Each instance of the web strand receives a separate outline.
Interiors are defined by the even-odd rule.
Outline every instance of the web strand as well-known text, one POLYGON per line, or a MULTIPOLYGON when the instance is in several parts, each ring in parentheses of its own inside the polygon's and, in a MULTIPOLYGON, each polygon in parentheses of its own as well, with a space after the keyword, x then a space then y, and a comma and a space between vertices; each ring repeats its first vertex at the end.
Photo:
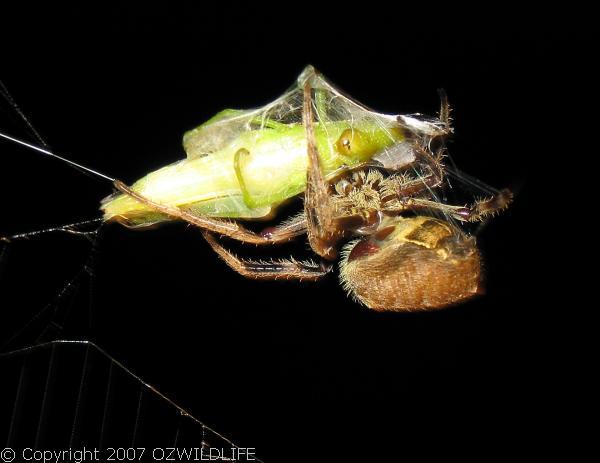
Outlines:
POLYGON ((49 146, 40 134, 35 128, 29 119, 21 109, 12 96, 3 82, 0 79, 0 93, 9 104, 12 108, 20 117, 28 129, 29 132, 39 141, 42 146, 49 149, 49 146))
MULTIPOLYGON (((68 434, 69 445, 77 447, 84 440, 92 445, 97 442, 99 448, 105 448, 107 432, 115 432, 119 438, 130 434, 133 446, 144 447, 148 438, 142 430, 142 420, 146 429, 157 429, 165 439, 163 445, 171 444, 175 447, 199 447, 204 449, 229 447, 239 449, 236 444, 215 431, 169 399, 95 344, 87 341, 57 340, 0 354, 0 364, 4 367, 4 362, 12 361, 20 370, 7 445, 13 446, 23 439, 23 433, 33 432, 36 444, 43 447, 49 437, 56 438, 55 433, 64 431, 68 434), (124 421, 122 414, 112 414, 110 410, 119 398, 121 394, 128 394, 127 403, 137 402, 134 422, 124 421), (40 416, 34 429, 20 427, 18 416, 40 416), (60 365, 74 353, 82 356, 77 368, 61 369, 60 365), (92 435, 85 434, 78 436, 85 421, 98 423, 92 435), (56 401, 62 390, 72 390, 77 393, 67 396, 67 401, 56 401), (54 421, 57 413, 67 418, 69 426, 65 427, 54 421), (150 395, 159 398, 160 410, 149 406, 150 395), (182 432, 182 427, 186 423, 192 425, 191 433, 182 432), (100 401, 97 408, 90 407, 90 401, 100 401), (117 387, 120 381, 126 381, 122 390, 117 387), (127 387, 127 381, 136 386, 133 390, 127 387), (163 419, 170 416, 177 418, 171 421, 163 419), (121 380, 116 377, 117 373, 124 375, 121 380), (35 395, 37 389, 42 393, 41 397, 35 395), (90 382, 91 376, 98 379, 90 382), (39 389, 30 386, 39 385, 39 389)), ((232 461, 222 455, 220 461, 232 461)), ((257 457, 253 461, 262 462, 257 457)))
POLYGON ((21 233, 5 237, 0 237, 0 241, 10 242, 23 239, 27 239, 48 233, 61 232, 88 237, 97 235, 100 228, 89 231, 82 231, 75 229, 78 227, 94 224, 101 224, 104 220, 101 218, 97 218, 73 223, 30 232, 21 233))

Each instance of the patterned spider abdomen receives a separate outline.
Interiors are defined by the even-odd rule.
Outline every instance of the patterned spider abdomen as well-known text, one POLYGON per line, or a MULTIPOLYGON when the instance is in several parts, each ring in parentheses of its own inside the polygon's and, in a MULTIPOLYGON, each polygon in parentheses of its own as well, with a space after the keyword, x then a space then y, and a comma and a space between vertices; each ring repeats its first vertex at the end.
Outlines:
POLYGON ((369 237, 352 242, 345 248, 340 271, 341 280, 346 290, 356 299, 372 309, 380 311, 410 311, 439 309, 462 301, 479 293, 481 282, 481 260, 474 238, 466 236, 448 222, 425 216, 391 218, 381 224, 379 231, 369 237))

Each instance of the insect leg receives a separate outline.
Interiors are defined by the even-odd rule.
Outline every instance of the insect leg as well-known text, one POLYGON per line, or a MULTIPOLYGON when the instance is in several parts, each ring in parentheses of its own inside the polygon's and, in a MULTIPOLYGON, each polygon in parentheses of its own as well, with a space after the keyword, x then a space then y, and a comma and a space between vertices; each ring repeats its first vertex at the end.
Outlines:
POLYGON ((244 148, 241 148, 235 153, 234 158, 234 168, 235 174, 242 192, 242 196, 245 203, 247 207, 251 208, 255 207, 255 203, 252 198, 248 191, 245 181, 242 174, 242 165, 243 159, 247 158, 250 154, 249 151, 244 148))
POLYGON ((236 222, 205 216, 195 215, 179 208, 165 205, 157 203, 137 193, 122 182, 118 180, 113 183, 118 190, 155 210, 171 217, 185 221, 202 229, 214 232, 242 242, 254 244, 274 244, 287 241, 306 232, 303 216, 298 216, 290 221, 285 223, 280 227, 271 228, 260 234, 255 233, 247 229, 240 224, 236 222))
POLYGON ((203 230, 202 234, 211 247, 230 268, 245 277, 254 279, 271 280, 279 279, 294 280, 303 280, 314 281, 326 275, 331 269, 331 265, 318 264, 310 261, 298 261, 292 258, 288 259, 265 261, 257 261, 241 259, 220 245, 216 239, 210 232, 203 230))
POLYGON ((309 244, 315 253, 327 259, 333 259, 337 255, 334 245, 337 240, 338 228, 334 219, 334 207, 330 198, 329 185, 325 179, 322 172, 315 139, 313 121, 312 100, 310 83, 307 81, 304 87, 303 116, 303 123, 306 131, 308 163, 307 174, 307 183, 305 195, 305 211, 307 222, 309 244))

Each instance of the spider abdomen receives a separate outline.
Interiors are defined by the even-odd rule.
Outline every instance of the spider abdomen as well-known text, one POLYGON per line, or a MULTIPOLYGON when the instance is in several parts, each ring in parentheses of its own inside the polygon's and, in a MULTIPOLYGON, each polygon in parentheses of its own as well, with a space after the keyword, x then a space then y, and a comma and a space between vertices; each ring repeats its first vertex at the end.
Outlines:
POLYGON ((383 233, 378 233, 350 244, 346 249, 341 265, 341 277, 344 287, 356 298, 371 309, 382 311, 406 311, 439 309, 459 302, 475 295, 480 291, 481 275, 481 260, 474 238, 467 237, 448 222, 424 216, 408 217, 397 217, 382 225, 383 233))

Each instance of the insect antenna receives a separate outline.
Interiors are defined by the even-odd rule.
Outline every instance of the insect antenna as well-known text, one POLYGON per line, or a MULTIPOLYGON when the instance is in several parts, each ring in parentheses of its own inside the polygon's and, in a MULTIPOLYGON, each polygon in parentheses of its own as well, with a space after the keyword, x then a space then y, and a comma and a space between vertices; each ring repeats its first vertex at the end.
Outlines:
MULTIPOLYGON (((10 106, 22 121, 31 135, 39 142, 40 146, 18 139, 0 131, 0 137, 19 145, 24 146, 30 149, 62 161, 88 176, 92 178, 107 180, 111 182, 116 180, 102 173, 82 165, 56 154, 51 151, 50 147, 25 114, 9 92, 5 84, 0 79, 0 96, 4 98, 10 106)), ((96 235, 99 231, 99 227, 95 227, 92 231, 80 229, 103 223, 102 217, 93 219, 24 233, 20 233, 10 236, 0 236, 0 242, 9 243, 12 241, 32 238, 38 235, 55 232, 65 232, 70 234, 83 236, 89 239, 96 235)))
POLYGON ((72 167, 86 174, 93 174, 93 175, 109 181, 114 183, 116 179, 115 179, 104 174, 100 172, 87 167, 70 160, 64 157, 58 155, 54 153, 49 150, 32 144, 0 132, 0 137, 6 139, 15 143, 26 147, 32 150, 37 151, 48 156, 62 161, 66 163, 72 167))
MULTIPOLYGON (((48 150, 10 136, 0 132, 0 137, 33 150, 40 152, 48 156, 61 160, 74 168, 87 175, 91 174, 114 183, 116 180, 104 174, 74 162, 61 156, 55 154, 48 150)), ((19 239, 25 239, 37 235, 59 231, 86 236, 95 232, 89 232, 79 231, 76 227, 102 222, 103 218, 99 218, 71 224, 63 226, 50 228, 27 233, 23 233, 6 237, 0 236, 0 241, 8 242, 19 239)))
POLYGON ((13 137, 1 132, 0 137, 33 150, 62 161, 83 173, 91 177, 95 176, 114 183, 115 179, 85 166, 53 153, 44 139, 36 129, 9 92, 5 84, 0 79, 0 94, 8 103, 19 116, 27 128, 30 133, 43 147, 38 146, 13 137))

